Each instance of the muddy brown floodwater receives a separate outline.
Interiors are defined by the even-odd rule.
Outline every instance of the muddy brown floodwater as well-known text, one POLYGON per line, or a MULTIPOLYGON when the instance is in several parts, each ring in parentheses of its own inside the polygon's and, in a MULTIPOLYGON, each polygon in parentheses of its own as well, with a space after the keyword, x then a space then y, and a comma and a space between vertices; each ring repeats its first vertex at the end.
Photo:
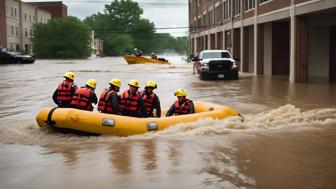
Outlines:
POLYGON ((183 63, 181 57, 171 56, 172 65, 127 65, 122 58, 102 58, 83 60, 39 60, 33 65, 0 65, 0 189, 18 189, 101 188, 137 188, 141 189, 148 188, 184 188, 202 189, 225 188, 260 188, 264 189, 279 188, 335 189, 336 183, 336 85, 323 83, 299 84, 290 84, 286 76, 275 76, 271 77, 242 74, 239 81, 200 81, 192 72, 192 64, 183 63), (62 75, 68 71, 75 72, 77 78, 75 82, 80 86, 90 77, 98 81, 96 92, 99 95, 113 77, 121 79, 123 84, 121 91, 126 90, 129 79, 139 79, 142 87, 147 80, 155 80, 158 84, 157 92, 164 108, 170 106, 175 99, 173 94, 174 89, 184 87, 187 91, 191 99, 206 101, 233 107, 246 117, 244 123, 235 117, 222 120, 205 119, 194 123, 177 125, 160 132, 128 137, 101 136, 97 137, 88 137, 60 134, 37 126, 35 116, 42 107, 54 106, 51 97, 58 83, 63 80, 62 75))

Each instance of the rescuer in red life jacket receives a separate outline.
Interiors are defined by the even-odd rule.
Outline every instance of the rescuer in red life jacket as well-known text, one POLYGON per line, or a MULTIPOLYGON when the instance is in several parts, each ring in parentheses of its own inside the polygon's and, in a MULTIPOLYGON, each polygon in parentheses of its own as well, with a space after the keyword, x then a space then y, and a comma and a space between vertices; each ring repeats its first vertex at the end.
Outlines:
POLYGON ((93 111, 93 108, 92 103, 97 104, 97 97, 94 91, 96 87, 96 82, 94 79, 90 79, 86 81, 86 86, 78 89, 76 91, 72 98, 71 105, 71 107, 78 109, 90 111, 93 111))
POLYGON ((119 92, 119 90, 122 84, 120 80, 118 79, 113 79, 109 82, 110 86, 108 89, 106 89, 101 93, 98 105, 98 111, 102 113, 115 114, 120 114, 119 105, 118 107, 119 102, 119 98, 117 92, 119 92))
POLYGON ((138 92, 139 85, 139 81, 135 80, 131 80, 128 85, 130 86, 130 89, 127 90, 122 93, 120 97, 120 103, 119 107, 121 110, 123 115, 135 117, 147 117, 146 111, 145 107, 144 102, 139 91, 138 92))
POLYGON ((183 89, 179 89, 175 91, 174 95, 177 96, 178 100, 171 106, 166 114, 166 118, 167 117, 174 115, 182 115, 195 113, 195 109, 194 106, 193 101, 186 98, 187 94, 187 92, 183 89))
POLYGON ((58 86, 53 94, 52 100, 53 98, 54 103, 58 105, 58 107, 66 108, 70 107, 70 103, 75 92, 78 88, 74 83, 75 78, 75 74, 72 72, 66 72, 64 75, 65 80, 62 82, 58 84, 58 86))
POLYGON ((160 101, 158 97, 153 91, 153 90, 157 88, 157 84, 153 81, 151 80, 147 82, 145 86, 145 89, 142 94, 142 98, 144 101, 145 106, 148 118, 149 117, 155 117, 153 111, 155 108, 156 110, 156 117, 161 117, 161 112, 160 101))

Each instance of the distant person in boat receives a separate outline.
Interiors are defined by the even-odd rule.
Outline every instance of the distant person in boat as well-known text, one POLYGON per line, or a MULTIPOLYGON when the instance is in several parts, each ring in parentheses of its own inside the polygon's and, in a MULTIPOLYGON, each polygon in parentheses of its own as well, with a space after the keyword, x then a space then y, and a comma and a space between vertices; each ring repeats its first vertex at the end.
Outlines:
POLYGON ((113 79, 109 82, 110 86, 108 89, 106 89, 101 93, 100 98, 98 104, 98 111, 102 113, 115 114, 120 114, 119 105, 118 107, 119 101, 118 103, 119 99, 117 92, 118 93, 121 86, 122 85, 120 80, 118 79, 113 79))
POLYGON ((86 81, 86 85, 85 86, 78 89, 76 91, 72 98, 71 105, 71 107, 78 109, 90 111, 93 111, 93 108, 92 103, 97 104, 97 97, 94 91, 96 87, 96 82, 94 79, 90 79, 86 81))
POLYGON ((129 84, 128 84, 130 88, 122 93, 120 97, 120 103, 119 107, 121 110, 123 115, 135 117, 147 117, 145 105, 140 92, 138 91, 140 82, 136 80, 130 80, 129 84))
POLYGON ((167 117, 174 115, 180 115, 191 114, 195 113, 195 109, 194 106, 193 101, 186 98, 187 94, 186 90, 182 89, 177 89, 174 94, 178 99, 175 103, 171 106, 166 114, 166 118, 167 117))
POLYGON ((134 50, 133 54, 136 56, 142 56, 143 55, 142 51, 141 51, 136 48, 134 48, 134 50))
POLYGON ((72 72, 66 72, 64 75, 65 80, 62 82, 58 84, 58 86, 54 92, 52 98, 55 104, 57 104, 58 107, 66 108, 70 107, 70 103, 72 99, 72 97, 75 93, 75 92, 78 88, 74 83, 75 78, 75 74, 72 72))
POLYGON ((153 81, 151 80, 147 82, 145 86, 145 89, 142 94, 142 98, 144 102, 148 118, 149 117, 155 117, 154 114, 154 108, 156 111, 156 117, 161 117, 161 109, 159 97, 152 91, 157 88, 157 84, 153 81))
POLYGON ((151 55, 151 59, 156 59, 154 60, 158 59, 158 58, 156 54, 152 52, 151 55))

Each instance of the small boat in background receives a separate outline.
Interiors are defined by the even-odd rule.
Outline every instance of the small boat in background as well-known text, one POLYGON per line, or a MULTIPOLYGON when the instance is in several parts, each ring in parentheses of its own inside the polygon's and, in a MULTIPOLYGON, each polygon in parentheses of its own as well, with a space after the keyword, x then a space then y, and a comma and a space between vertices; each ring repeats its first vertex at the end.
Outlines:
POLYGON ((172 64, 169 61, 161 58, 155 59, 149 58, 142 56, 126 55, 123 56, 127 63, 130 64, 144 64, 148 63, 157 64, 172 64))

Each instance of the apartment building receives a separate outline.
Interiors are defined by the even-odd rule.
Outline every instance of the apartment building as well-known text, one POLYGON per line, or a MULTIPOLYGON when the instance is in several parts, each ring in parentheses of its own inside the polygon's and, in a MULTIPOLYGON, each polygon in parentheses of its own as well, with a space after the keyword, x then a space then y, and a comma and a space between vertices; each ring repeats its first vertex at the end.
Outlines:
MULTIPOLYGON (((51 19, 58 16, 53 13, 48 11, 44 7, 40 8, 39 6, 43 6, 36 3, 27 3, 20 0, 0 0, 0 48, 6 48, 13 51, 32 53, 32 47, 31 38, 33 34, 33 25, 37 23, 47 23, 51 19)), ((57 7, 55 4, 54 9, 56 10, 60 9, 58 2, 57 7)), ((53 2, 49 2, 54 6, 53 2)), ((62 10, 65 7, 61 7, 62 10)))
POLYGON ((239 62, 241 71, 251 73, 255 75, 288 75, 288 81, 293 82, 328 81, 336 82, 336 0, 189 0, 190 49, 195 54, 204 49, 228 49, 239 62))

